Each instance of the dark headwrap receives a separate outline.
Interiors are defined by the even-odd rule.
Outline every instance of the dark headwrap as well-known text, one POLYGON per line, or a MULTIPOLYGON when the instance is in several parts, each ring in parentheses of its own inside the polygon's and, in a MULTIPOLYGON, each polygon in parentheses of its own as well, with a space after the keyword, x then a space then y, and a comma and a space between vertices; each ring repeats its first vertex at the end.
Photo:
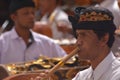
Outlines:
POLYGON ((103 31, 111 33, 114 33, 116 29, 116 27, 113 22, 113 16, 111 12, 107 9, 98 7, 91 7, 87 8, 81 7, 77 7, 75 10, 75 15, 73 16, 69 16, 69 19, 72 24, 72 26, 75 33, 76 29, 80 29, 91 30, 96 30, 103 31))
POLYGON ((28 7, 35 7, 35 5, 33 1, 34 0, 11 0, 10 7, 9 5, 9 10, 10 14, 14 13, 15 11, 21 8, 28 7))

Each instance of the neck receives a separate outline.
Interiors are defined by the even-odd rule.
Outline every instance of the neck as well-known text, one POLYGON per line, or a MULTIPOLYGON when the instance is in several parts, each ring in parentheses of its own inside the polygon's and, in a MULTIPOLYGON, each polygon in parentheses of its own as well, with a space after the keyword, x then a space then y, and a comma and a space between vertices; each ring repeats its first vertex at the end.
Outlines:
POLYGON ((30 30, 28 29, 22 29, 18 27, 15 27, 15 29, 18 35, 24 40, 27 45, 28 43, 28 42, 30 35, 30 30))
POLYGON ((101 55, 99 55, 93 60, 91 60, 91 63, 93 70, 100 64, 109 53, 110 51, 110 50, 107 46, 102 50, 101 51, 99 54, 101 55))

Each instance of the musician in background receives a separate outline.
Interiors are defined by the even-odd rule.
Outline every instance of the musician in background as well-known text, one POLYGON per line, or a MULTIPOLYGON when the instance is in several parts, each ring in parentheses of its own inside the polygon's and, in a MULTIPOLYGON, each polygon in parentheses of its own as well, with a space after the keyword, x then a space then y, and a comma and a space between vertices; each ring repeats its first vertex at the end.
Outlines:
POLYGON ((72 32, 71 25, 68 19, 68 15, 61 9, 59 5, 60 1, 61 0, 40 0, 40 11, 43 15, 44 14, 40 21, 41 24, 33 29, 34 30, 38 32, 40 32, 39 29, 39 27, 43 28, 43 26, 44 28, 46 23, 46 27, 50 27, 52 32, 52 36, 51 37, 55 39, 57 39, 68 38, 73 37, 72 32))
POLYGON ((35 17, 34 12, 35 14, 35 9, 34 2, 31 0, 12 0, 9 7, 10 15, 11 18, 14 22, 14 26, 12 30, 2 34, 0 37, 0 63, 3 64, 13 63, 22 62, 30 61, 35 60, 39 58, 39 56, 44 56, 52 58, 55 57, 62 57, 66 55, 66 52, 58 45, 53 42, 53 40, 43 35, 35 33, 35 32, 31 30, 33 28, 34 24, 35 17))

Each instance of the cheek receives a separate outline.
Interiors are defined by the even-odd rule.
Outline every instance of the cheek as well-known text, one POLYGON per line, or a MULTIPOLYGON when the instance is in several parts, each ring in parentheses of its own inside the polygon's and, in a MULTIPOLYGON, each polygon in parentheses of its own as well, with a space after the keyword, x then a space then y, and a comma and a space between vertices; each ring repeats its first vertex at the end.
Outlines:
POLYGON ((28 19, 26 18, 21 18, 20 17, 19 22, 24 25, 28 23, 28 19))
POLYGON ((82 47, 81 46, 81 51, 83 54, 84 55, 91 55, 97 50, 98 50, 99 45, 98 41, 92 40, 88 40, 90 41, 84 41, 82 47))
POLYGON ((25 25, 25 20, 19 20, 21 19, 18 20, 19 24, 24 25, 25 25))
POLYGON ((88 47, 91 52, 93 52, 97 51, 100 45, 99 46, 99 41, 97 40, 92 40, 90 44, 89 42, 89 47, 88 47))
POLYGON ((18 17, 17 20, 22 23, 25 21, 25 18, 21 16, 22 17, 18 17))

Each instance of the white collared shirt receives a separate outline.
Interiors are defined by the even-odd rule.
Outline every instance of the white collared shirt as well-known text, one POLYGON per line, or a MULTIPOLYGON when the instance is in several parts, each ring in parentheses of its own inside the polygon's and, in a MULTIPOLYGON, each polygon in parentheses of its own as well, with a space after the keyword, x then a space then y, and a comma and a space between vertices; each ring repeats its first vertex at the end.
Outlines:
POLYGON ((93 73, 94 80, 120 80, 120 61, 117 60, 114 56, 112 52, 110 52, 108 56, 96 67, 94 71, 93 71, 92 67, 89 67, 89 68, 79 72, 75 77, 76 78, 71 79, 74 80, 89 80, 90 77, 93 73))
POLYGON ((11 31, 4 33, 0 36, 0 63, 3 64, 12 63, 21 62, 35 60, 39 58, 39 56, 46 56, 51 58, 54 57, 62 57, 66 55, 65 51, 58 45, 53 42, 53 40, 43 35, 35 33, 36 32, 31 31, 31 33, 33 37, 34 41, 32 43, 29 47, 27 47, 23 39, 22 38, 18 36, 14 28, 11 31))

